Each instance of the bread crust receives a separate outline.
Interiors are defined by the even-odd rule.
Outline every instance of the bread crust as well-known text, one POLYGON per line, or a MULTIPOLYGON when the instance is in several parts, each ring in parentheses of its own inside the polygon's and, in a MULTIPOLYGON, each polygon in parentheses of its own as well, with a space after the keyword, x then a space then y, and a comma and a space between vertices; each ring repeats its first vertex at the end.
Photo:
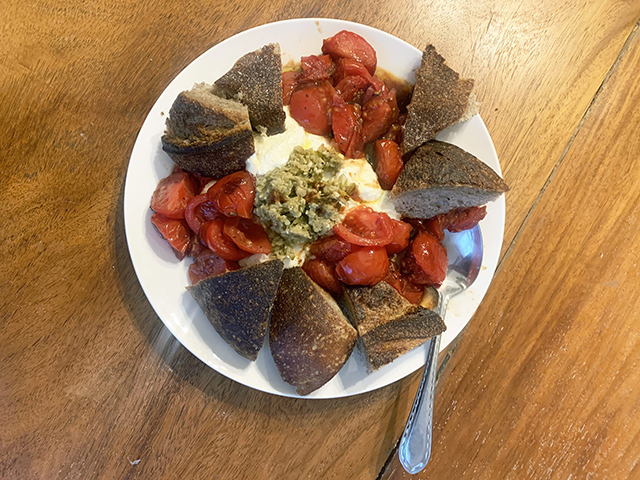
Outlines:
POLYGON ((283 270, 283 263, 280 259, 266 262, 229 272, 223 275, 205 279, 187 288, 220 336, 239 354, 254 362, 266 336, 269 318, 283 270))
POLYGON ((449 67, 443 57, 437 53, 434 45, 428 45, 423 52, 421 64, 415 73, 416 81, 411 101, 407 108, 407 118, 403 128, 403 141, 401 145, 401 154, 405 155, 429 140, 434 139, 437 133, 459 121, 466 112, 469 102, 469 97, 474 85, 474 79, 460 79, 459 74, 449 67))
POLYGON ((283 380, 296 387, 297 394, 306 395, 321 387, 338 373, 351 354, 357 338, 357 333, 331 296, 311 280, 299 266, 284 271, 273 307, 269 332, 270 347, 274 361, 283 380))

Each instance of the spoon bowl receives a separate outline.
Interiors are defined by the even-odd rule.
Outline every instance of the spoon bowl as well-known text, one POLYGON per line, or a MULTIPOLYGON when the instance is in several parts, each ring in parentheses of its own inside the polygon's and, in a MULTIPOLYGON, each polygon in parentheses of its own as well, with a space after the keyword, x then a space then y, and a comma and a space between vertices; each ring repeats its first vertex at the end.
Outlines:
MULTIPOLYGON (((431 453, 433 409, 437 362, 440 344, 440 335, 430 339, 423 375, 406 425, 400 441, 399 452, 399 459, 405 470, 411 474, 419 473, 427 464, 431 453)), ((447 232, 443 244, 447 250, 448 263, 447 274, 443 283, 438 289, 438 304, 435 310, 444 321, 450 298, 466 290, 477 278, 482 263, 483 251, 482 233, 477 225, 471 229, 455 233, 447 232)))

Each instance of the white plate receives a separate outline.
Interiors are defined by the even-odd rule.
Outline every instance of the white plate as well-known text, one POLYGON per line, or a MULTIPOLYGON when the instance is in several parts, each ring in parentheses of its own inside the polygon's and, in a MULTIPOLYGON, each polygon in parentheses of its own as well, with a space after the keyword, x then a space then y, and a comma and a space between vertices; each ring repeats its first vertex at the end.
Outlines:
MULTIPOLYGON (((199 82, 212 83, 231 68, 238 58, 271 42, 279 42, 283 53, 283 64, 292 59, 298 62, 301 56, 320 53, 322 40, 344 29, 359 33, 376 49, 379 66, 409 81, 414 82, 413 71, 420 65, 421 51, 393 36, 367 26, 333 19, 295 19, 264 25, 238 34, 213 47, 194 61, 175 78, 155 103, 141 129, 132 152, 126 179, 124 202, 125 227, 130 255, 141 286, 159 317, 175 337, 193 354, 216 371, 247 386, 278 395, 298 397, 294 389, 280 378, 266 342, 255 363, 238 356, 218 335, 185 288, 189 283, 187 273, 189 261, 179 262, 151 224, 150 198, 159 180, 170 174, 174 164, 162 150, 160 138, 164 130, 166 115, 178 94, 199 82)), ((484 241, 484 256, 482 269, 474 285, 463 294, 451 300, 446 318, 447 330, 442 336, 441 349, 445 348, 460 332, 469 321, 485 294, 495 271, 503 237, 505 204, 503 198, 488 206, 488 214, 481 224, 484 241)), ((304 398, 335 398, 363 393, 385 386, 406 376, 425 364, 426 349, 423 345, 369 375, 357 350, 333 379, 320 389, 304 398)), ((465 123, 457 125, 441 133, 437 138, 457 145, 475 155, 500 173, 499 162, 489 134, 479 115, 465 123)))

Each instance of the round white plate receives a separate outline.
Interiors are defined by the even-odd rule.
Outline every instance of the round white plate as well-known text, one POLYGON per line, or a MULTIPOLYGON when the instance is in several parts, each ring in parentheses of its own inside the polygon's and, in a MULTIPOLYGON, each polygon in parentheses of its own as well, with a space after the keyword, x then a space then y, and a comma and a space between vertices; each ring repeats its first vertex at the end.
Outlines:
MULTIPOLYGON (((174 164, 162 150, 160 138, 164 130, 166 117, 173 102, 179 93, 200 82, 212 83, 231 68, 239 57, 268 43, 279 42, 283 55, 283 64, 292 59, 298 62, 301 56, 320 53, 322 40, 344 29, 359 33, 376 49, 379 66, 406 80, 414 82, 413 72, 421 62, 421 51, 393 36, 368 26, 332 19, 295 19, 264 25, 238 34, 216 45, 196 59, 175 78, 158 99, 144 122, 133 149, 127 174, 124 197, 124 212, 126 235, 131 258, 142 288, 159 317, 175 337, 193 354, 216 371, 247 386, 278 395, 298 397, 294 389, 280 378, 266 342, 255 363, 238 356, 218 335, 185 288, 189 283, 187 272, 190 260, 178 261, 165 241, 160 238, 150 221, 151 214, 149 203, 158 181, 171 173, 174 164)), ((505 204, 502 198, 488 206, 488 214, 481 224, 484 241, 484 264, 474 285, 463 294, 451 300, 446 318, 447 330, 442 337, 441 350, 456 337, 471 318, 485 294, 495 271, 503 237, 505 204)), ((426 348, 422 345, 369 375, 357 349, 339 373, 328 384, 304 398, 335 398, 363 393, 385 386, 406 376, 422 366, 425 362, 426 348)), ((457 145, 475 155, 500 173, 499 162, 489 134, 479 115, 465 123, 457 125, 442 132, 437 138, 457 145)))

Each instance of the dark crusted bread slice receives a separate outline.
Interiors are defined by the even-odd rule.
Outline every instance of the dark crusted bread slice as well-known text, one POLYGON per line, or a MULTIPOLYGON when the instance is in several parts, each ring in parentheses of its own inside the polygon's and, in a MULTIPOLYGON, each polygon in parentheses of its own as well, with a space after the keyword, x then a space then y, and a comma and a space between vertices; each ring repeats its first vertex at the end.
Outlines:
POLYGON ((237 102, 219 97, 212 93, 212 86, 202 83, 195 86, 192 90, 181 92, 173 103, 166 124, 166 130, 162 138, 162 147, 177 165, 189 172, 204 176, 219 178, 245 168, 246 159, 254 153, 254 142, 247 107, 237 102))
POLYGON ((435 312, 417 305, 411 304, 386 282, 382 281, 374 286, 346 286, 342 301, 350 319, 356 325, 361 342, 372 370, 377 369, 444 331, 446 327, 442 320, 435 312))
POLYGON ((294 386, 299 395, 306 395, 321 387, 337 374, 351 354, 357 338, 356 331, 342 312, 333 298, 324 290, 312 281, 300 267, 284 270, 272 312, 269 333, 270 348, 277 368, 284 381, 294 386))
POLYGON ((475 97, 470 101, 470 96, 474 83, 473 79, 460 79, 459 74, 447 66, 443 57, 438 54, 432 45, 428 45, 423 53, 421 65, 415 73, 416 79, 412 98, 407 108, 407 117, 403 130, 404 136, 400 151, 403 155, 414 150, 424 143, 434 138, 438 132, 463 119, 468 119, 474 113, 466 112, 470 105, 476 107, 475 97))
POLYGON ((220 336, 238 353, 249 360, 255 361, 266 336, 268 321, 283 270, 283 262, 279 260, 272 260, 214 277, 207 278, 187 288, 220 336))
POLYGON ((427 143, 414 152, 405 165, 390 194, 396 209, 402 216, 417 218, 430 218, 440 213, 444 213, 457 208, 464 208, 483 205, 498 198, 502 194, 508 190, 506 183, 491 168, 471 154, 452 144, 433 140, 427 143))
POLYGON ((254 129, 261 132, 265 132, 269 135, 280 133, 285 130, 284 124, 286 116, 283 108, 282 87, 282 66, 279 43, 264 45, 261 49, 249 53, 240 58, 229 71, 215 82, 216 93, 236 100, 244 104, 248 107, 251 123, 254 129))

